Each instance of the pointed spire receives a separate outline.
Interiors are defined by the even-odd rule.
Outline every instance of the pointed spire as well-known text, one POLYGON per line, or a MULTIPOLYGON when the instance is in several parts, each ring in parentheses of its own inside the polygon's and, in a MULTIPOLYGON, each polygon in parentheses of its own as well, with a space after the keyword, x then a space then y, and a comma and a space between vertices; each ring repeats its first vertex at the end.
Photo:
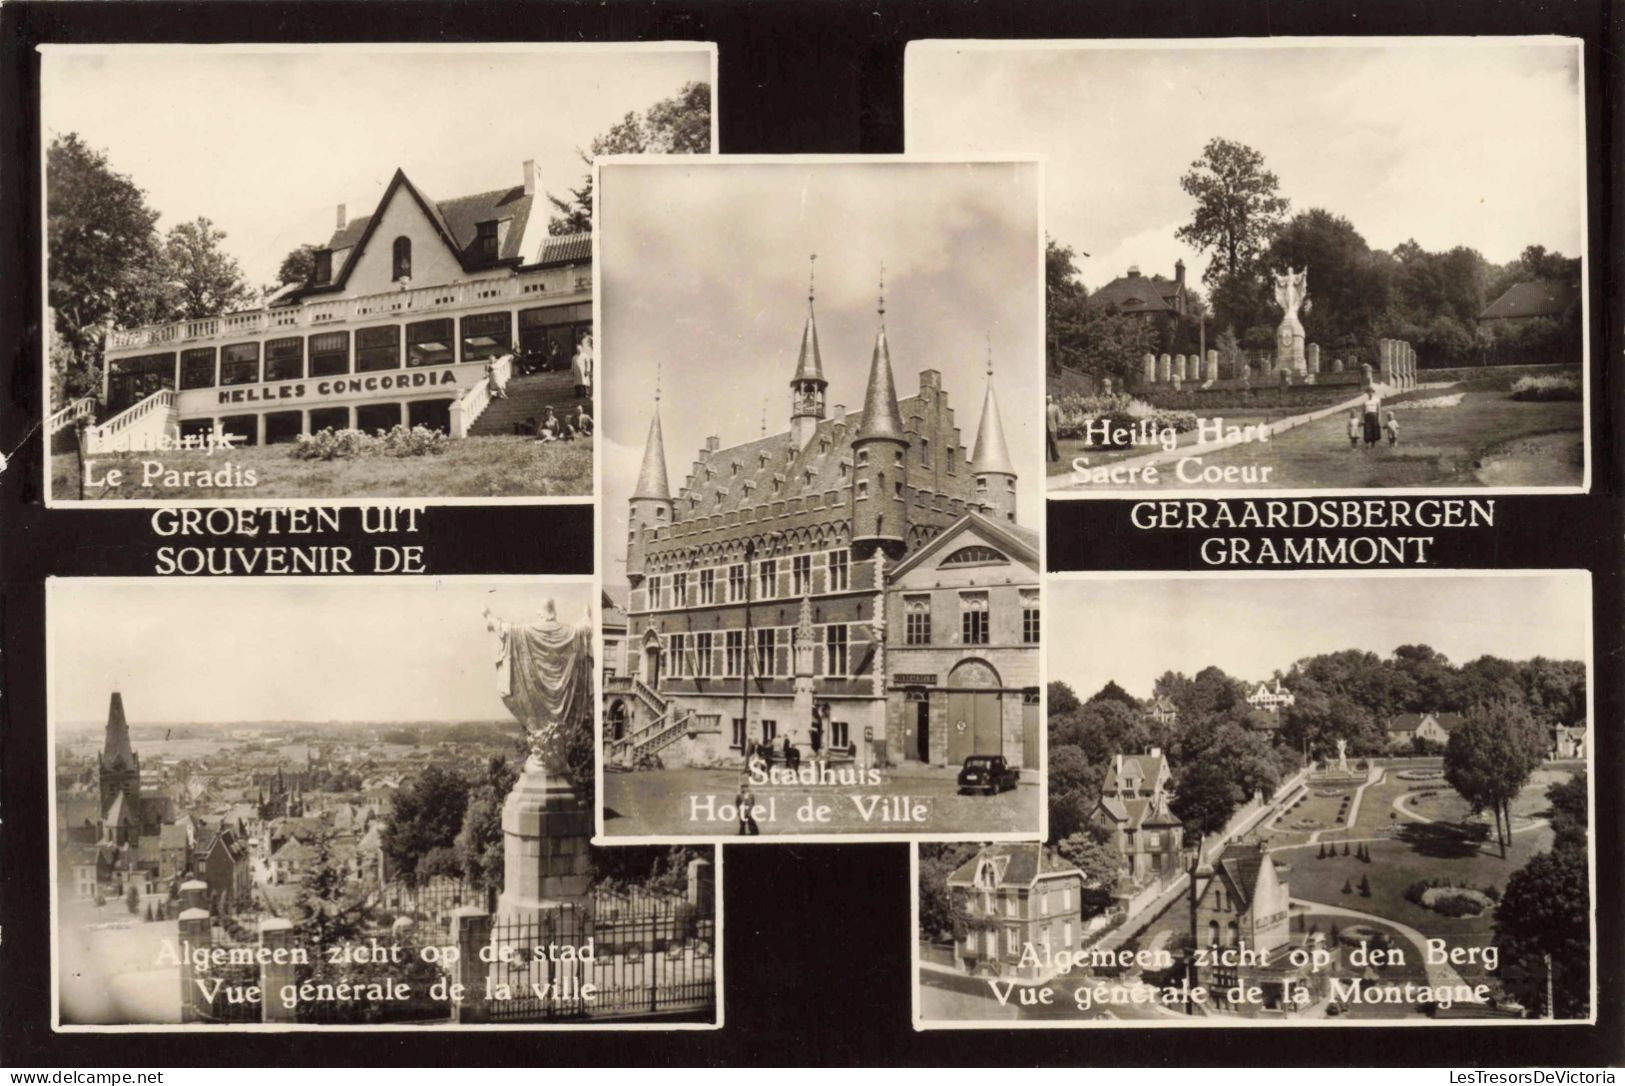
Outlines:
MULTIPOLYGON (((815 295, 813 271, 809 270, 808 312, 800 347, 797 369, 791 383, 795 385, 805 381, 816 382, 822 387, 827 384, 823 373, 814 312, 814 299, 815 295)), ((810 254, 810 269, 815 267, 816 254, 810 254)))
POLYGON ((117 764, 121 759, 127 764, 133 763, 134 758, 121 693, 115 690, 111 695, 105 734, 103 757, 105 764, 117 764))
POLYGON ((659 409, 659 378, 657 369, 655 400, 655 407, 647 437, 644 455, 637 482, 631 499, 650 498, 666 501, 670 501, 670 494, 659 409))
POLYGON ((855 439, 880 438, 906 439, 897 399, 885 331, 884 270, 882 266, 879 307, 879 325, 875 342, 861 420, 855 439))
POLYGON ((972 456, 971 467, 974 473, 995 473, 1015 475, 1016 473, 1010 458, 994 390, 991 345, 989 339, 987 365, 987 381, 982 412, 972 456))

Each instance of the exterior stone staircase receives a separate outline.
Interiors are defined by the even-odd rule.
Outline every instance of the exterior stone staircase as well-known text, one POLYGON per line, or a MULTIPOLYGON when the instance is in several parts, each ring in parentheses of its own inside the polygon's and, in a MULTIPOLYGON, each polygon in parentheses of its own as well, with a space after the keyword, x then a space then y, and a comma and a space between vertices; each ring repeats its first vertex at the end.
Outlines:
POLYGON ((649 723, 625 735, 622 739, 606 743, 606 763, 631 767, 642 757, 655 755, 689 734, 695 715, 691 710, 680 710, 673 706, 655 690, 634 676, 616 676, 606 681, 606 692, 625 693, 634 696, 650 719, 649 723))
POLYGON ((541 423, 548 406, 552 406, 562 421, 573 415, 578 404, 591 414, 591 399, 576 399, 572 375, 566 371, 518 376, 510 379, 506 387, 506 398, 492 400, 468 429, 469 437, 513 435, 515 425, 524 423, 530 417, 541 423))

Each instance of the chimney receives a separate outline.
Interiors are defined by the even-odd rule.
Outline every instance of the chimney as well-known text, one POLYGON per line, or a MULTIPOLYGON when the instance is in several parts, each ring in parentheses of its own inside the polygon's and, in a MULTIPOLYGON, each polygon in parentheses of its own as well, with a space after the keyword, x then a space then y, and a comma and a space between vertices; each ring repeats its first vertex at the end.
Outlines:
POLYGON ((1174 280, 1176 287, 1183 287, 1185 280, 1185 273, 1186 267, 1182 259, 1176 259, 1174 280))
POLYGON ((835 404, 833 407, 833 412, 832 416, 833 420, 836 425, 845 425, 846 409, 844 404, 835 404))
POLYGON ((1149 751, 1151 757, 1156 758, 1161 756, 1161 752, 1160 747, 1152 746, 1149 751))
POLYGON ((713 453, 717 451, 720 445, 720 437, 714 435, 706 437, 705 448, 708 453, 713 453))
POLYGON ((1120 775, 1122 772, 1122 756, 1121 753, 1114 755, 1114 762, 1115 772, 1120 775))
POLYGON ((534 159, 527 159, 522 163, 523 179, 523 187, 525 195, 534 195, 536 190, 536 171, 534 159))
POLYGON ((336 230, 343 230, 347 224, 347 211, 345 203, 338 203, 336 210, 336 230))

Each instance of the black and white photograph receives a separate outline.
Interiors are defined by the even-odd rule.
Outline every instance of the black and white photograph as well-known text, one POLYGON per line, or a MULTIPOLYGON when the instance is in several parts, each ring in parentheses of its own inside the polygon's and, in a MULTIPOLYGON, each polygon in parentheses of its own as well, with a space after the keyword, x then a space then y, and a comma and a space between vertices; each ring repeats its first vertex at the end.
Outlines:
POLYGON ((707 153, 713 148, 713 48, 701 44, 487 45, 63 47, 42 53, 48 498, 60 502, 419 498, 588 501, 593 496, 595 355, 592 332, 592 158, 607 153, 707 153))
POLYGON ((1047 159, 1046 483, 1050 496, 1467 488, 1512 492, 1577 492, 1589 487, 1587 445, 1586 159, 1581 43, 1555 37, 1081 42, 913 42, 906 61, 907 149, 933 153, 1042 152, 1047 159))
POLYGON ((713 848, 686 846, 603 849, 592 846, 596 600, 591 578, 246 578, 218 584, 111 578, 51 580, 48 599, 55 1028, 69 1030, 504 1027, 695 1029, 721 1026, 718 856, 713 848))
POLYGON ((597 176, 600 322, 605 370, 603 474, 599 505, 600 577, 606 593, 600 831, 607 840, 1035 835, 1042 829, 1041 462, 1038 420, 1042 328, 1040 166, 1035 160, 793 159, 601 161, 597 176))
POLYGON ((1049 830, 1044 842, 918 845, 915 853, 916 1027, 1493 1025, 1595 1021, 1592 813, 1591 582, 1585 571, 1408 572, 1395 574, 1166 575, 1154 580, 1106 574, 1050 576, 1046 584, 1055 653, 1048 668, 1049 830))

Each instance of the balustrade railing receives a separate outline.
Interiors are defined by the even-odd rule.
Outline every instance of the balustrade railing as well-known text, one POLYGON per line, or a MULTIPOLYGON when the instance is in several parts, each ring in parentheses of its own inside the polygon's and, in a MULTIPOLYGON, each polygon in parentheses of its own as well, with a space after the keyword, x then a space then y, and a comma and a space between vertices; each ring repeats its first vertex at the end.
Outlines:
POLYGON ((96 404, 95 398, 81 397, 54 413, 47 419, 47 436, 53 436, 62 430, 74 424, 80 419, 94 416, 96 404))
POLYGON ((492 401, 492 379, 499 385, 506 385, 512 376, 513 360, 512 355, 505 355, 491 362, 490 372, 472 385, 462 396, 451 405, 449 427, 451 436, 455 438, 466 437, 469 430, 492 401))
POLYGON ((584 293, 591 289, 590 275, 581 275, 579 268, 552 268, 501 278, 468 280, 439 285, 401 289, 348 298, 312 301, 279 309, 263 309, 206 318, 109 331, 106 348, 113 351, 145 348, 173 343, 245 335, 277 329, 322 327, 353 319, 372 318, 393 313, 423 312, 520 299, 584 293))
POLYGON ((89 427, 86 432, 86 452, 102 452, 120 448, 153 447, 171 420, 176 404, 176 392, 165 387, 153 393, 101 425, 89 427))

